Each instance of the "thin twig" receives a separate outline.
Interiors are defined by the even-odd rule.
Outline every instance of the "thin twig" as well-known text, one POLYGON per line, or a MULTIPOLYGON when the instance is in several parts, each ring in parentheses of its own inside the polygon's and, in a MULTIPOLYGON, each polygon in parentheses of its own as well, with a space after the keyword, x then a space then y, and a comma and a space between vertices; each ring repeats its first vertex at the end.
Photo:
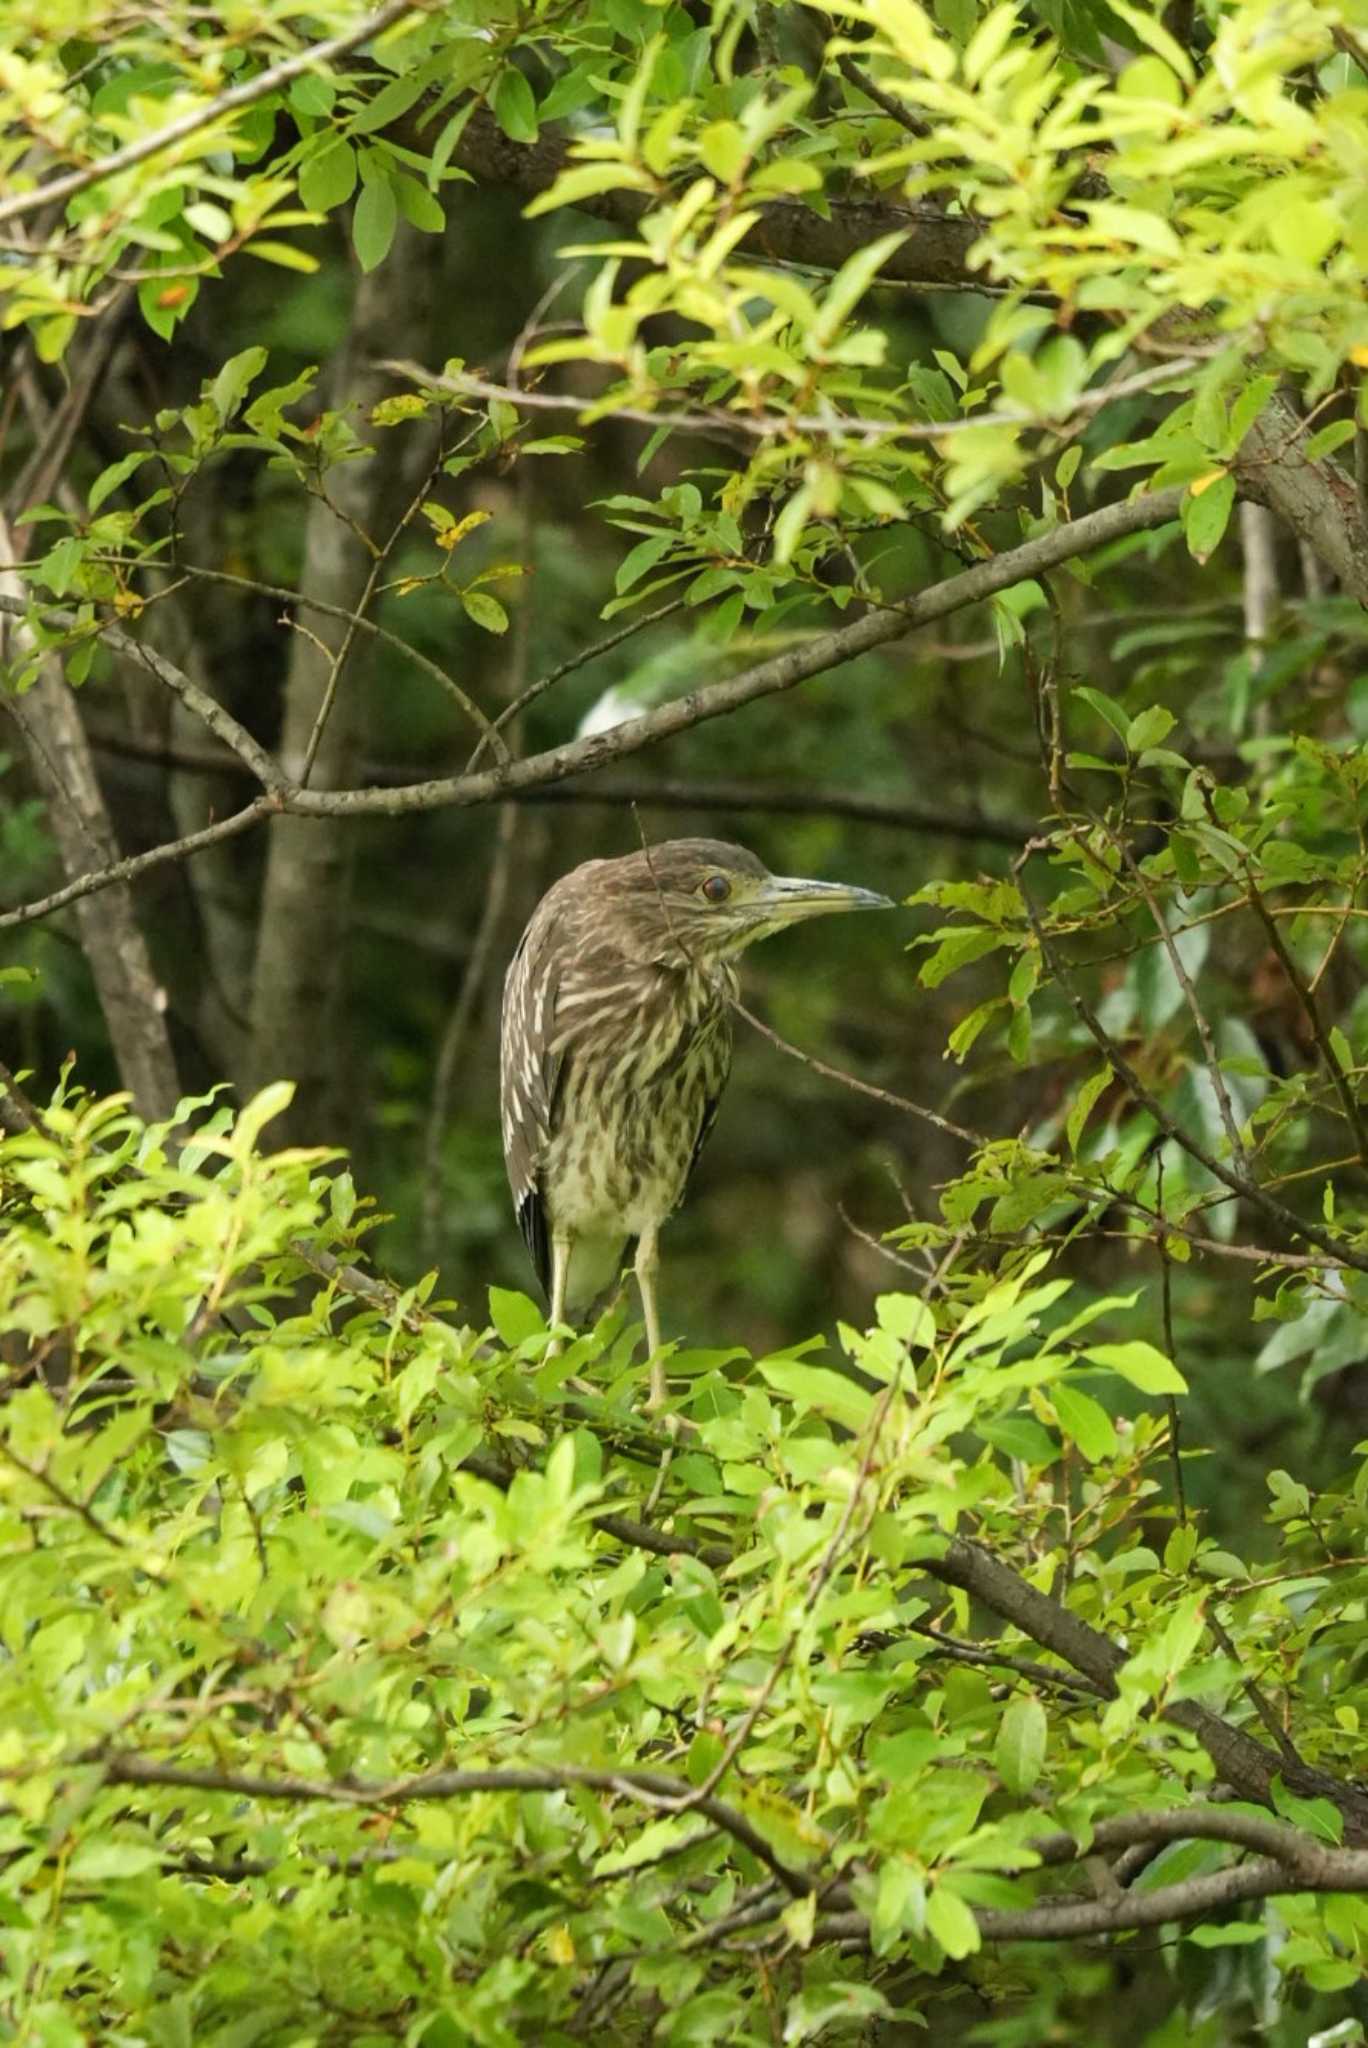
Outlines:
POLYGON ((1250 902, 1301 1006, 1327 1074, 1333 1085, 1354 1136, 1360 1162, 1368 1166, 1368 1128, 1351 1082, 1338 1055, 1321 1013, 1317 997, 1269 910, 1257 883, 1249 856, 1244 854, 1243 865, 1250 902))
POLYGON ((567 658, 522 690, 493 720, 488 734, 482 734, 466 764, 465 773, 474 772, 486 748, 534 702, 565 677, 618 647, 643 630, 684 609, 686 599, 676 598, 639 617, 567 658))
POLYGON ((1026 915, 1039 944, 1043 960, 1082 1023, 1129 1092, 1133 1100, 1151 1116, 1159 1128, 1232 1193, 1254 1204, 1283 1228, 1328 1253, 1330 1257, 1355 1270, 1368 1272, 1368 1255, 1291 1210, 1248 1175, 1240 1172, 1219 1158, 1171 1117, 1105 1028, 1073 976, 1051 945, 1038 909, 1024 885, 1023 869, 1032 852, 1049 850, 1051 841, 1031 841, 1014 867, 1026 915))
MULTIPOLYGON (((1159 1220, 1156 1238, 1160 1259, 1161 1287, 1161 1310, 1166 1354, 1176 1367, 1177 1357, 1172 1313, 1171 1258, 1168 1248, 1166 1222, 1164 1214, 1164 1165, 1162 1148, 1156 1158, 1156 1204, 1159 1220)), ((1180 1418, 1175 1395, 1171 1393, 1165 1396, 1168 1414, 1170 1455, 1178 1526, 1185 1528, 1189 1521, 1181 1459, 1180 1418)))
POLYGON ((1152 888, 1123 833, 1115 833, 1101 817, 1095 819, 1120 857, 1142 895, 1196 1028, 1226 1137, 1237 1166, 1248 1173, 1249 1161, 1222 1068, 1214 1037, 1178 945, 1152 888))
POLYGON ((837 67, 852 85, 897 123, 916 138, 925 139, 931 131, 928 126, 910 111, 907 105, 877 84, 860 66, 853 55, 846 53, 837 58, 837 67))
MULTIPOLYGON (((358 611, 285 586, 276 586, 218 569, 177 561, 177 574, 240 589, 345 622, 348 626, 373 636, 402 654, 437 685, 481 733, 481 744, 488 743, 501 761, 509 758, 491 721, 467 691, 434 660, 385 625, 361 615, 358 611)), ((98 558, 120 566, 128 566, 122 556, 98 558)))
MULTIPOLYGON (((452 395, 502 401, 537 410, 604 417, 678 431, 727 436, 739 435, 764 442, 786 434, 827 436, 837 434, 875 443, 885 440, 942 441, 985 426, 1040 427, 1051 434, 1065 430, 1068 421, 1038 420, 1023 412, 983 412, 944 422, 878 420, 836 412, 818 415, 774 413, 721 409, 678 412, 620 403, 604 397, 596 399, 509 388, 461 371, 453 375, 435 374, 416 362, 390 359, 379 366, 408 381, 452 395)), ((1069 419, 1087 418, 1119 398, 1140 394, 1198 367, 1202 357, 1188 354, 1086 392, 1076 400, 1069 419)))

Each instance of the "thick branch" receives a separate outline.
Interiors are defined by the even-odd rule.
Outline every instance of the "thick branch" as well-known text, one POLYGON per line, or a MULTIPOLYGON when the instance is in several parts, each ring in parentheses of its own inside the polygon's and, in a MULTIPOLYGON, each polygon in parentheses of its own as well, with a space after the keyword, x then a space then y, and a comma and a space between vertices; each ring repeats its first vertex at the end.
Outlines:
MULTIPOLYGON (((789 1897, 804 1897, 822 1884, 822 1877, 789 1869, 744 1816, 725 1803, 664 1772, 570 1765, 440 1771, 391 1783, 280 1778, 162 1763, 128 1752, 101 1759, 108 1782, 224 1793, 240 1798, 383 1808, 501 1792, 558 1790, 575 1785, 641 1800, 651 1808, 673 1810, 687 1801, 773 1872, 789 1897)), ((1210 1915, 1246 1901, 1295 1893, 1368 1891, 1368 1852, 1328 1849, 1278 1829, 1280 1855, 1210 1873, 1149 1891, 1127 1891, 1111 1897, 1048 1901, 1018 1910, 979 1909, 975 1915, 983 1941, 1060 1940, 1127 1931, 1210 1915)), ((815 1927, 818 1941, 866 1941, 870 1930, 863 1914, 854 1910, 822 1916, 815 1927)), ((1175 1839, 1206 1832, 1204 1812, 1175 1814, 1173 1835, 1166 1832, 1167 1815, 1136 1816, 1150 1826, 1149 1839, 1175 1839)))
MULTIPOLYGON (((1269 1859, 1231 1867, 1147 1891, 1124 1891, 1113 1897, 1062 1900, 1016 1910, 979 1909, 975 1915, 983 1941, 1070 1940, 1162 1926, 1173 1922, 1213 1917, 1243 1902, 1310 1892, 1362 1892, 1368 1889, 1368 1852, 1326 1851, 1316 1877, 1291 1876, 1285 1864, 1269 1859)), ((814 1939, 864 1942, 869 1931, 862 1915, 853 1912, 818 1917, 814 1939)))
MULTIPOLYGON (((1127 1655, 1118 1645, 1035 1588, 976 1543, 957 1538, 951 1541, 942 1557, 921 1562, 925 1574, 967 1592, 992 1612, 1112 1691, 1127 1655)), ((1368 1792, 1281 1756, 1194 1701, 1174 1700, 1162 1706, 1163 1717, 1193 1734, 1212 1759, 1225 1782, 1255 1803, 1268 1804, 1275 1775, 1301 1796, 1328 1798, 1344 1816, 1348 1841, 1368 1845, 1368 1792)))
POLYGON ((1338 579, 1344 592, 1368 604, 1368 541, 1355 478, 1332 459, 1310 460, 1305 452, 1305 429, 1289 402, 1274 396, 1247 434, 1234 464, 1241 493, 1279 515, 1338 579))
MULTIPOLYGON (((972 278, 968 268, 968 253, 983 232, 979 223, 963 216, 951 216, 931 204, 896 204, 885 199, 857 200, 846 197, 833 201, 828 219, 801 203, 785 200, 772 201, 739 246, 748 254, 813 268, 835 270, 856 250, 893 231, 907 237, 880 269, 882 282, 993 292, 992 284, 972 278)), ((477 108, 466 126, 455 154, 455 162, 480 181, 504 185, 528 200, 547 190, 572 161, 564 135, 547 131, 531 146, 511 142, 484 108, 477 108)), ((577 203, 577 209, 624 226, 633 226, 653 202, 645 195, 624 191, 605 194, 577 203)))
MULTIPOLYGON (((883 198, 865 202, 838 195, 831 199, 825 219, 799 201, 779 200, 766 205, 740 248, 769 260, 832 271, 875 238, 897 232, 905 238, 880 268, 880 282, 946 290, 991 293, 995 288, 969 266, 969 255, 982 233, 981 223, 925 203, 899 204, 883 198)), ((1276 511, 1354 598, 1368 604, 1368 533, 1353 477, 1332 460, 1311 461, 1306 457, 1300 421, 1287 401, 1275 397, 1247 435, 1233 465, 1241 494, 1276 511)), ((467 124, 455 160, 479 180, 503 185, 529 199, 547 190, 571 160, 564 138, 548 132, 530 147, 510 141, 481 108, 467 124)), ((579 201, 575 209, 631 227, 653 202, 644 195, 622 192, 579 201)))
POLYGON ((1252 1850, 1271 1858, 1312 1883, 1324 1872, 1324 1850, 1297 1829, 1265 1814, 1253 1814, 1224 1805, 1206 1804, 1158 1811, 1122 1813, 1097 1821, 1086 1846, 1081 1848, 1072 1835, 1061 1833, 1036 1839, 1031 1846, 1046 1866, 1068 1863, 1097 1852, 1107 1853, 1141 1844, 1165 1845, 1179 1840, 1206 1839, 1252 1850))

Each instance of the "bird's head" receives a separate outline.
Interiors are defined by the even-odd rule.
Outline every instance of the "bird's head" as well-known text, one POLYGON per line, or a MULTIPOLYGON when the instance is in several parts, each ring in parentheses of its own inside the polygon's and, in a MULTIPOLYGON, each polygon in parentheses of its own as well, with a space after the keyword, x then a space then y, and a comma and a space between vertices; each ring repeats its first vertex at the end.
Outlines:
POLYGON ((620 917, 632 930, 632 950, 657 959, 677 959, 681 954, 695 965, 705 966, 739 953, 754 942, 808 918, 843 911, 892 907, 889 899, 874 892, 843 884, 773 875, 755 855, 733 844, 706 839, 683 839, 660 844, 603 865, 620 917))

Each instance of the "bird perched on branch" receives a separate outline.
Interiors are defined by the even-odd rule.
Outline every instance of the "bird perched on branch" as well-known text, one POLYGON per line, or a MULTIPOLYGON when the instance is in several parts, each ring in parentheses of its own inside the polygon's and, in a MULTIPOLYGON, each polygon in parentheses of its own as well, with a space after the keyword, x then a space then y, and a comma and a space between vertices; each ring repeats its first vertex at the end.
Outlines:
POLYGON ((656 1285, 659 1228, 677 1205, 713 1121, 732 1059, 730 1005, 738 990, 735 959, 749 945, 808 917, 853 909, 889 907, 888 898, 846 885, 772 876, 757 858, 737 845, 687 838, 577 867, 548 890, 527 926, 506 977, 502 1017, 501 1098, 505 1158, 518 1221, 549 1301, 552 1324, 564 1321, 568 1301, 590 1302, 621 1270, 627 1240, 636 1240, 635 1264, 652 1364, 650 1406, 658 1409, 666 1395, 656 1285))

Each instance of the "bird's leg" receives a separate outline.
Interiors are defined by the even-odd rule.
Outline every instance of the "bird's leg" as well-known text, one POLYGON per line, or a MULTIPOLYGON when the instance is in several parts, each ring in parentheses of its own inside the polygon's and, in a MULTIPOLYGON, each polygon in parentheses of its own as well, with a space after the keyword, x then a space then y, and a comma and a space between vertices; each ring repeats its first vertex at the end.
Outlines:
POLYGON ((635 1271, 645 1321, 647 1345, 650 1358, 650 1390, 647 1409, 653 1413, 665 1407, 668 1397, 664 1366, 659 1357, 661 1340, 656 1293, 656 1279, 658 1268, 657 1234, 655 1228, 646 1228, 639 1235, 635 1261, 635 1271))
MULTIPOLYGON (((565 1304, 572 1244, 572 1238, 567 1233, 554 1233, 552 1243, 552 1281, 549 1320, 554 1330, 565 1321, 565 1304)), ((551 1359, 558 1355, 561 1347, 559 1337, 554 1335, 545 1355, 551 1359)))

